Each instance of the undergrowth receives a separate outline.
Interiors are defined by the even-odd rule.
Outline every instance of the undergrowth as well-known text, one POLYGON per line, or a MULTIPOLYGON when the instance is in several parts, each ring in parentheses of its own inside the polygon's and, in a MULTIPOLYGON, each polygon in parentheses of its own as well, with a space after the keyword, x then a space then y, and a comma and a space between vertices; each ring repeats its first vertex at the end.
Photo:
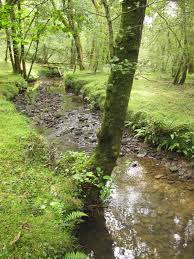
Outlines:
POLYGON ((84 198, 82 199, 87 199, 88 191, 89 188, 96 187, 100 192, 100 197, 103 201, 104 200, 109 196, 110 192, 110 185, 105 184, 108 182, 106 181, 111 182, 111 177, 107 175, 104 175, 103 171, 98 167, 94 169, 91 170, 90 166, 88 162, 90 157, 83 152, 74 152, 71 151, 64 153, 58 161, 56 167, 56 171, 59 175, 62 171, 64 176, 70 176, 74 179, 76 183, 79 188, 78 189, 79 191, 78 196, 84 198))

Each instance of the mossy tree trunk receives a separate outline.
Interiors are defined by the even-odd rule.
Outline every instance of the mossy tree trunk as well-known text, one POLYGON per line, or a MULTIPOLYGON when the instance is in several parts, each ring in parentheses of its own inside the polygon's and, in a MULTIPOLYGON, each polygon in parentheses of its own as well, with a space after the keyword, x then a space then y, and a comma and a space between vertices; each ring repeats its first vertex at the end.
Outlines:
POLYGON ((120 31, 116 41, 116 45, 114 49, 114 54, 111 73, 108 83, 106 97, 104 114, 101 129, 98 135, 98 144, 92 158, 92 163, 96 166, 101 167, 105 174, 110 174, 120 153, 121 142, 127 110, 130 95, 137 63, 142 34, 143 23, 145 15, 147 0, 123 0, 122 5, 122 15, 120 31))
POLYGON ((79 33, 75 32, 74 32, 73 36, 75 41, 75 44, 77 52, 77 59, 79 67, 81 71, 85 69, 83 59, 83 51, 81 43, 81 41, 79 33))
POLYGON ((73 38, 71 41, 71 50, 70 63, 70 67, 73 69, 75 67, 76 63, 76 57, 77 59, 75 44, 74 39, 73 38))

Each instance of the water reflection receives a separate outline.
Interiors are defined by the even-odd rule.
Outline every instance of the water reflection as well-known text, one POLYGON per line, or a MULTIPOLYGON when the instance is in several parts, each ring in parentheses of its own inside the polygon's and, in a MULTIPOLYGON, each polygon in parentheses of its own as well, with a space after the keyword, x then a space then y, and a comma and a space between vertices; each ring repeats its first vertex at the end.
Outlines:
POLYGON ((138 164, 132 166, 126 165, 124 158, 114 172, 114 177, 113 189, 108 208, 105 211, 105 219, 107 228, 114 241, 113 249, 115 258, 121 259, 146 258, 194 258, 194 245, 193 241, 194 235, 194 197, 192 193, 170 185, 162 181, 155 180, 147 174, 143 168, 138 164))

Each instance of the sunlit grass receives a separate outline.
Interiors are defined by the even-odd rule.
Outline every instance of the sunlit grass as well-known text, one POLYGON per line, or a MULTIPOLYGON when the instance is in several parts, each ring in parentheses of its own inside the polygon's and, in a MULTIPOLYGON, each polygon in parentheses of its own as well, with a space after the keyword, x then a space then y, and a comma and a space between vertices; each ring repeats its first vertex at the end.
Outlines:
MULTIPOLYGON (((194 104, 193 100, 194 96, 194 83, 190 75, 189 83, 184 86, 173 86, 170 81, 158 80, 155 75, 149 75, 151 81, 141 78, 134 80, 133 87, 129 104, 129 111, 136 112, 143 112, 148 116, 153 118, 154 120, 158 120, 169 126, 176 126, 185 125, 189 126, 194 131, 194 104)), ((108 77, 108 74, 100 73, 95 74, 87 72, 77 73, 76 72, 75 77, 80 80, 84 80, 88 82, 88 83, 84 85, 82 91, 86 91, 89 96, 94 96, 97 92, 101 91, 102 95, 105 96, 105 88, 108 77)))

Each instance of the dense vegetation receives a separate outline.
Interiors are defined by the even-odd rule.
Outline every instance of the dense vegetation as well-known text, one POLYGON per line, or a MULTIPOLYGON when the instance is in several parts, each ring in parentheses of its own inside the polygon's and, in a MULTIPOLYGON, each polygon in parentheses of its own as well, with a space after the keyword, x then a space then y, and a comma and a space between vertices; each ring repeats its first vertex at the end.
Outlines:
POLYGON ((14 257, 33 258, 48 258, 63 257, 65 253, 70 252, 67 258, 84 258, 82 254, 71 252, 79 250, 72 232, 83 213, 83 202, 89 199, 93 202, 97 198, 106 196, 108 191, 105 185, 120 153, 122 135, 125 127, 135 135, 161 149, 178 152, 193 163, 194 157, 194 106, 193 102, 194 44, 193 36, 194 30, 194 0, 136 0, 132 1, 126 0, 37 0, 33 1, 19 0, 0 0, 0 48, 1 52, 0 75, 0 169, 1 179, 0 190, 1 194, 0 215, 2 223, 0 227, 0 254, 2 258, 14 257), (103 113, 102 125, 98 135, 98 144, 91 157, 81 153, 66 153, 57 161, 52 150, 38 133, 30 127, 30 120, 18 113, 11 102, 12 98, 18 94, 27 91, 31 86, 27 84, 36 80, 38 74, 47 77, 64 77, 66 89, 82 95, 93 106, 103 113))

